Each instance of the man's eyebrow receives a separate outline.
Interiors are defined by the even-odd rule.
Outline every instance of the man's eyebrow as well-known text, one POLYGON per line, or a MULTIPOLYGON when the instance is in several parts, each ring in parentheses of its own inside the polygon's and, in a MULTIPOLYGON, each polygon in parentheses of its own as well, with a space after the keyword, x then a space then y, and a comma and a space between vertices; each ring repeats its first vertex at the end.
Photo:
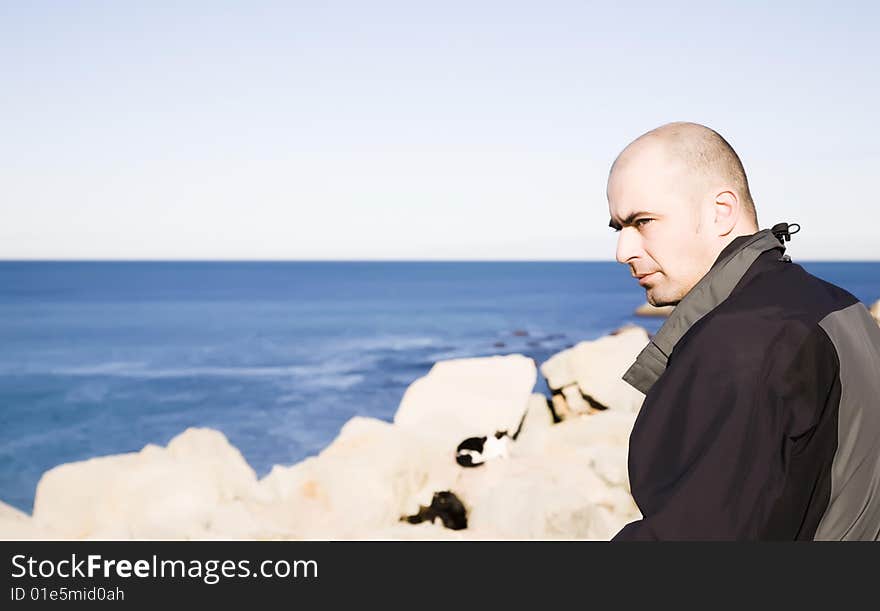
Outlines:
POLYGON ((628 226, 632 224, 636 218, 642 215, 651 215, 652 213, 645 211, 637 211, 631 213, 620 223, 615 222, 613 218, 609 220, 609 227, 618 231, 624 226, 628 226))

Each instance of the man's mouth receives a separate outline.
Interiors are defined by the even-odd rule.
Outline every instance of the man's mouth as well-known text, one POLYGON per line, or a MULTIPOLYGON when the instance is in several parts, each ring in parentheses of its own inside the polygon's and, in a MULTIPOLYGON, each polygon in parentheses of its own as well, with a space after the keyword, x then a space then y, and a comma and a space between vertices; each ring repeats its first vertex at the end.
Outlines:
POLYGON ((644 286, 650 282, 652 277, 659 272, 652 272, 646 274, 636 275, 640 286, 644 286))

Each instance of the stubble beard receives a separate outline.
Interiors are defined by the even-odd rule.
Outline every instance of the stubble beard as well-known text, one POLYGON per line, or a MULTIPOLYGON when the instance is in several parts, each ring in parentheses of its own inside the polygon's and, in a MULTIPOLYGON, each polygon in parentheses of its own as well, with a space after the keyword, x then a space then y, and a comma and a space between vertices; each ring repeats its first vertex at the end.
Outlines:
POLYGON ((651 287, 646 288, 646 298, 649 304, 655 307, 672 306, 677 305, 683 299, 684 295, 673 287, 667 287, 666 291, 661 290, 663 287, 655 285, 651 287))

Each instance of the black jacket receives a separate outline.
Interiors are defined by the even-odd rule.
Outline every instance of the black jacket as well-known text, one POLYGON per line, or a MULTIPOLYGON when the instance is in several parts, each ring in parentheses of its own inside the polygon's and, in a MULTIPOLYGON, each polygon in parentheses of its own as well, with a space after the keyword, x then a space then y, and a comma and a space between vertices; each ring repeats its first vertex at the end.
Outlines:
POLYGON ((880 532, 880 330, 863 304, 845 290, 810 275, 783 255, 785 247, 768 229, 733 241, 721 254, 709 272, 681 302, 623 378, 647 394, 630 438, 629 471, 632 494, 644 517, 622 528, 614 540, 723 539, 734 540, 877 539, 880 532))

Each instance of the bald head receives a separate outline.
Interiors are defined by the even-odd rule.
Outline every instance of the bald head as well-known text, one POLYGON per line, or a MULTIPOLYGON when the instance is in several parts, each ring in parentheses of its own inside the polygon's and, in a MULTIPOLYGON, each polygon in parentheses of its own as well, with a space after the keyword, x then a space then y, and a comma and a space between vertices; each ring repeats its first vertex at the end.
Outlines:
POLYGON ((703 189, 708 188, 729 189, 737 195, 747 221, 757 230, 758 223, 755 206, 750 192, 745 171, 737 154, 728 142, 717 132, 700 124, 685 122, 675 122, 661 126, 642 135, 627 146, 613 162, 609 175, 609 186, 616 171, 627 169, 638 169, 639 164, 665 165, 665 171, 682 179, 674 181, 680 189, 703 189))
POLYGON ((648 132, 629 144, 618 156, 611 168, 608 183, 608 198, 611 227, 618 231, 617 260, 628 265, 653 305, 677 304, 707 272, 722 250, 737 237, 757 232, 757 218, 743 167, 732 147, 716 132, 704 126, 692 123, 671 123, 648 132))

